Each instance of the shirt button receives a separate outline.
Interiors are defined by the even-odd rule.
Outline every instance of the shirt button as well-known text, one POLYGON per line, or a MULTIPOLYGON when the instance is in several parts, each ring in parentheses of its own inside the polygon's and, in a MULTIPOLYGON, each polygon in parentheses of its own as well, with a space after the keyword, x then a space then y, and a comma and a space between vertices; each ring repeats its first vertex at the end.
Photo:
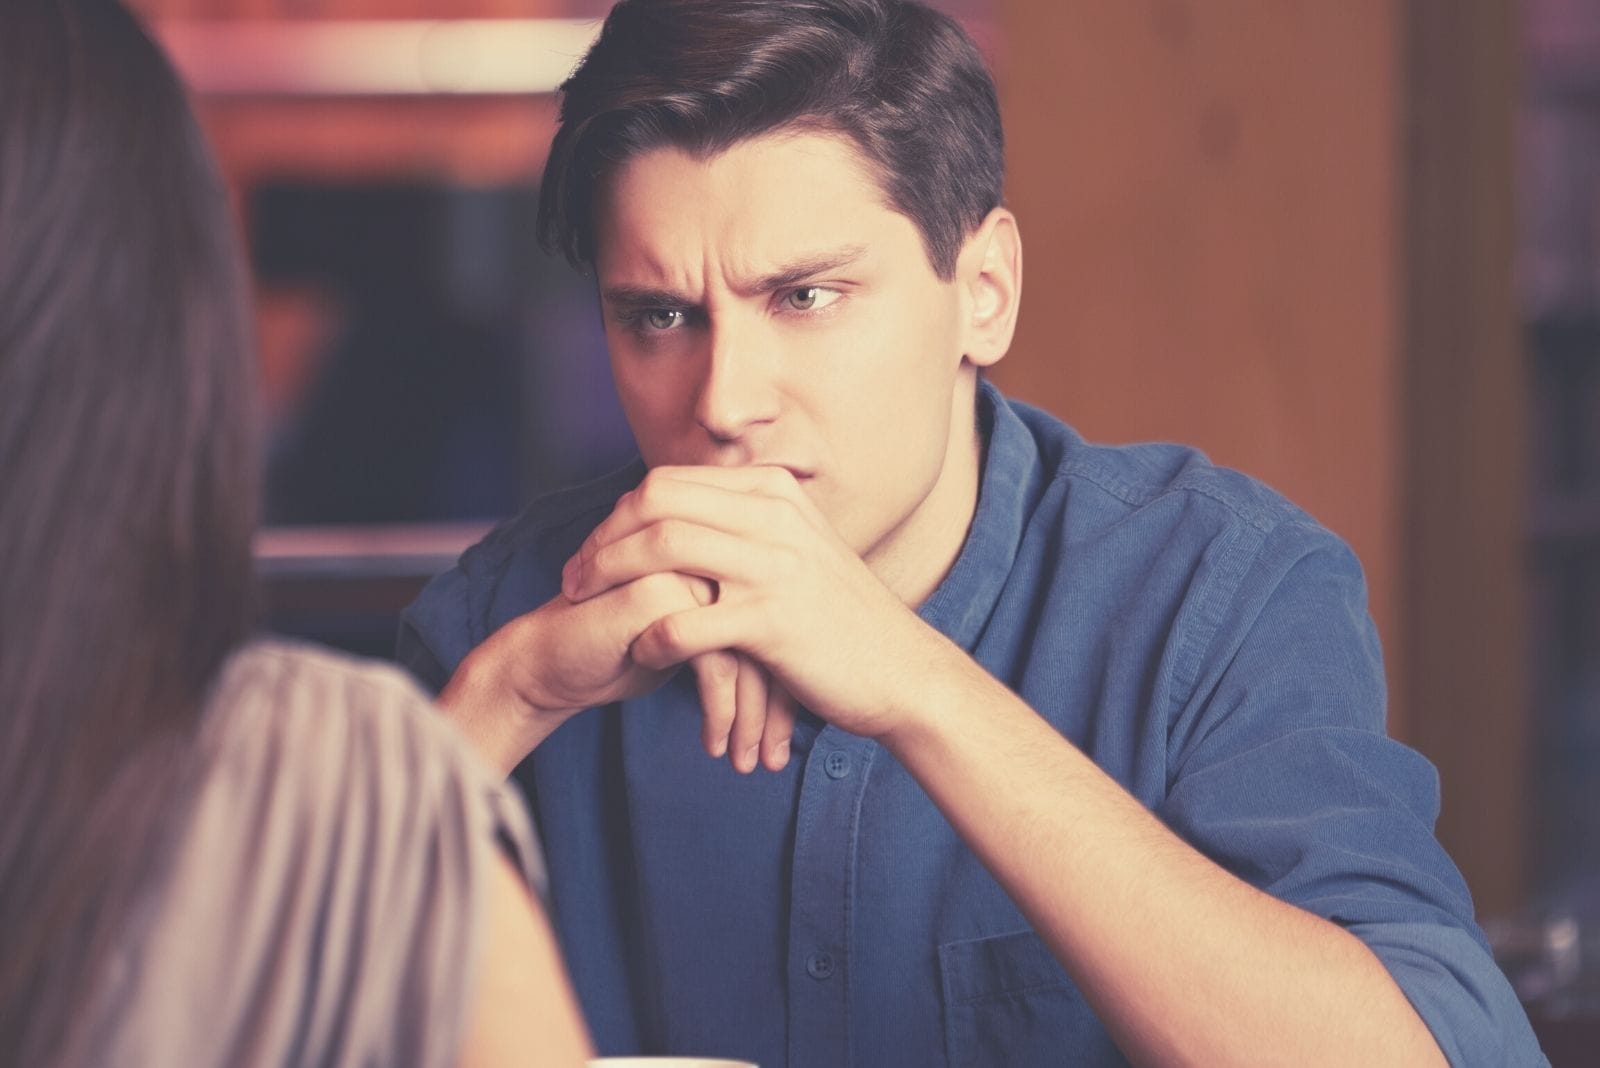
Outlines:
POLYGON ((824 762, 824 767, 827 775, 831 778, 837 780, 847 777, 851 771, 851 761, 849 755, 842 751, 836 750, 829 753, 824 762))
POLYGON ((831 977, 834 971, 834 963, 830 955, 824 954, 812 954, 807 958, 806 965, 808 974, 813 978, 819 980, 825 980, 831 977))

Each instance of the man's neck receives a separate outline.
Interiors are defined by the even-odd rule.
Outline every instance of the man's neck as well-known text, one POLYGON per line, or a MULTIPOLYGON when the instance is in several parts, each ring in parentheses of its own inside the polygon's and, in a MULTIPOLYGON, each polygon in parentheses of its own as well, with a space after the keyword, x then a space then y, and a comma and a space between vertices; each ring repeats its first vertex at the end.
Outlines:
POLYGON ((958 385, 953 399, 952 428, 949 445, 938 480, 921 505, 866 558, 874 573, 899 599, 913 609, 920 608, 944 580, 960 555, 977 508, 984 452, 984 439, 978 425, 976 402, 976 374, 958 385))

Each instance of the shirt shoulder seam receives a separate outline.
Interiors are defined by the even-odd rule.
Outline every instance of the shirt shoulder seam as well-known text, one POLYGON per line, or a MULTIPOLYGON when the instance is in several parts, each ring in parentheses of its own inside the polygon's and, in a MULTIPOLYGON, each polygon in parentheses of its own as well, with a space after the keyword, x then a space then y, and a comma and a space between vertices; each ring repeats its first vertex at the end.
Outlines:
POLYGON ((1208 499, 1221 506, 1238 521, 1251 527, 1261 534, 1270 534, 1274 529, 1287 525, 1306 523, 1292 514, 1273 516, 1258 508, 1248 508, 1232 496, 1220 493, 1187 475, 1156 487, 1138 487, 1108 474, 1104 470, 1076 459, 1066 459, 1057 466, 1056 477, 1080 479, 1109 494, 1130 507, 1142 507, 1173 493, 1190 493, 1208 499))

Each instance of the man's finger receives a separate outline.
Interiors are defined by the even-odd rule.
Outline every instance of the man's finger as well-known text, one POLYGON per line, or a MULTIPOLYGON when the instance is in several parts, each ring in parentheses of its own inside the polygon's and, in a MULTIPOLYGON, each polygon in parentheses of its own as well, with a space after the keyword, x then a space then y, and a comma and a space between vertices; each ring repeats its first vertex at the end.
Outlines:
POLYGON ((761 743, 761 757, 763 765, 771 772, 781 771, 788 763, 796 716, 796 704, 783 685, 776 680, 770 680, 765 725, 761 743))
POLYGON ((758 637, 759 618, 741 606, 724 601, 708 607, 687 609, 664 616, 645 628, 631 644, 631 657, 635 663, 647 669, 664 671, 704 654, 722 651, 755 651, 749 648, 758 637))
POLYGON ((628 631, 630 640, 651 623, 673 613, 714 604, 717 599, 715 584, 700 578, 669 572, 647 574, 631 582, 616 585, 595 602, 596 607, 604 605, 612 626, 619 626, 628 631))
POLYGON ((728 750, 728 739, 736 714, 736 685, 739 673, 739 657, 732 652, 716 651, 695 657, 692 664, 696 674, 703 713, 702 739, 705 750, 712 758, 721 758, 728 750))
MULTIPOLYGON (((675 468, 654 470, 643 484, 623 497, 611 514, 592 531, 563 569, 563 591, 571 590, 567 580, 598 549, 668 519, 684 519, 724 533, 752 539, 773 530, 797 513, 812 524, 817 521, 813 508, 802 492, 782 497, 767 496, 753 489, 770 478, 744 476, 719 479, 713 468, 703 481, 691 474, 701 468, 675 468)), ((779 478, 793 482, 793 477, 777 468, 779 478)))
POLYGON ((650 476, 658 479, 690 483, 727 490, 744 495, 756 494, 798 502, 805 499, 800 478, 788 468, 769 464, 759 464, 733 467, 713 466, 663 466, 652 469, 650 476))
POLYGON ((756 662, 743 655, 738 655, 738 668, 736 713, 728 741, 729 758, 736 771, 747 774, 757 768, 760 743, 763 735, 767 713, 769 682, 766 671, 756 662))
POLYGON ((563 593, 576 604, 599 594, 658 573, 675 572, 720 584, 726 582, 749 583, 771 570, 770 547, 683 520, 665 520, 595 550, 587 559, 575 558, 563 572, 563 593))

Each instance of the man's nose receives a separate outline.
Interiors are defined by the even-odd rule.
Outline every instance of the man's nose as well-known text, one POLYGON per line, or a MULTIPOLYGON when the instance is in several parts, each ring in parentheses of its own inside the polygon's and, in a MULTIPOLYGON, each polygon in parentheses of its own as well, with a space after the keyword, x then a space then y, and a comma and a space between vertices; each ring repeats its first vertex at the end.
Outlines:
POLYGON ((778 409, 778 393, 774 380, 771 353, 759 341, 734 327, 719 325, 709 332, 709 346, 695 412, 696 421, 718 443, 730 443, 740 440, 754 427, 775 420, 778 409))

